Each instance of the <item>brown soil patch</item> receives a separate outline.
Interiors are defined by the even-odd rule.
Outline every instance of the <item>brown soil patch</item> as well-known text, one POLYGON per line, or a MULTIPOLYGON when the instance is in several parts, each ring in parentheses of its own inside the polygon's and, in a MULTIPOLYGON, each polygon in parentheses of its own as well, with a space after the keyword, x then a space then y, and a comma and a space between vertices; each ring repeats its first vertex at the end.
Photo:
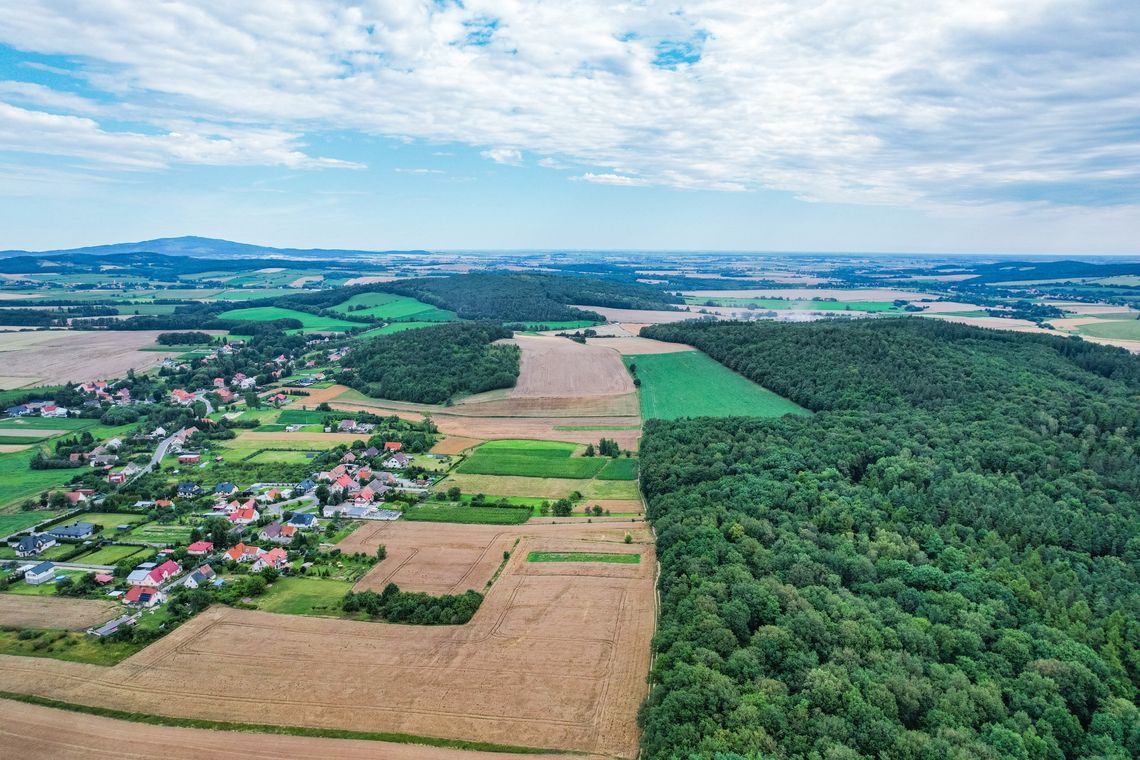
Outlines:
MULTIPOLYGON (((438 421, 445 414, 449 416, 484 417, 589 417, 638 416, 640 412, 637 393, 631 392, 622 394, 587 396, 506 398, 485 400, 472 403, 461 403, 449 408, 446 412, 433 415, 438 421)), ((616 354, 612 354, 615 360, 620 361, 616 354)))
POLYGON ((640 499, 588 499, 584 501, 584 508, 589 508, 596 505, 609 510, 613 513, 642 513, 644 510, 644 505, 640 499))
POLYGON ((1083 317, 1063 318, 1048 320, 1052 325, 1059 330, 1070 331, 1080 326, 1088 324, 1099 324, 1106 321, 1101 318, 1093 316, 1083 317))
POLYGON ((611 352, 563 338, 542 336, 519 336, 513 340, 521 349, 520 374, 516 384, 509 394, 509 398, 551 398, 626 394, 636 392, 631 377, 618 357, 611 352))
MULTIPOLYGON (((0 430, 0 436, 13 436, 33 438, 44 438, 63 434, 69 432, 65 430, 28 427, 6 427, 0 430)), ((74 431, 78 434, 81 431, 74 431)))
MULTIPOLYGON (((29 379, 19 387, 30 384, 43 385, 123 377, 131 368, 141 371, 157 366, 166 358, 179 355, 175 353, 137 350, 143 347, 155 346, 156 337, 161 331, 61 331, 0 333, 0 358, 7 376, 29 379)), ((206 331, 212 334, 223 334, 218 331, 206 331)))
POLYGON ((0 599, 0 627, 23 628, 58 628, 81 630, 107 622, 122 611, 122 607, 114 602, 12 594, 1 594, 0 599))
POLYGON ((600 437, 614 438, 622 449, 636 450, 640 435, 640 429, 624 430, 564 430, 556 428, 573 427, 623 426, 635 426, 641 424, 638 416, 545 418, 539 417, 458 417, 437 415, 432 418, 440 431, 446 434, 484 440, 519 438, 575 442, 583 444, 596 443, 600 437))
POLYGON ((302 405, 311 407, 329 401, 351 389, 346 386, 335 384, 327 388, 318 388, 282 387, 282 392, 297 391, 309 394, 305 396, 294 396, 290 406, 296 406, 302 405))
POLYGON ((481 439, 458 436, 446 436, 431 448, 431 453, 450 455, 456 455, 483 442, 481 439))
MULTIPOLYGON (((0 755, 27 760, 87 760, 91 758, 167 758, 171 760, 266 760, 270 758, 292 758, 298 760, 377 760, 504 760, 535 756, 446 749, 411 744, 271 735, 157 726, 116 720, 4 700, 2 709, 4 720, 0 727, 0 755)), ((550 760, 582 760, 582 755, 543 755, 550 760)))
POLYGON ((30 448, 35 444, 0 444, 0 453, 16 453, 30 448))
POLYGON ((583 751, 631 758, 637 755, 636 710, 645 693, 654 616, 654 551, 651 534, 643 525, 619 524, 518 526, 526 533, 474 619, 465 626, 411 626, 280 615, 214 606, 118 666, 106 668, 75 663, 8 656, 0 657, 0 689, 116 709, 217 720, 249 719, 261 723, 381 731, 583 751), (532 550, 639 551, 643 560, 637 565, 562 564, 539 568, 525 560, 528 551, 532 550), (626 546, 620 539, 632 527, 638 544, 626 546), (234 688, 236 684, 257 684, 254 689, 234 688))
POLYGON ((673 343, 638 337, 620 338, 587 339, 588 345, 608 348, 625 355, 661 354, 696 350, 693 347, 685 344, 673 343))
POLYGON ((296 288, 300 288, 309 282, 319 282, 324 279, 322 275, 315 275, 311 276, 303 276, 291 281, 290 286, 296 288))

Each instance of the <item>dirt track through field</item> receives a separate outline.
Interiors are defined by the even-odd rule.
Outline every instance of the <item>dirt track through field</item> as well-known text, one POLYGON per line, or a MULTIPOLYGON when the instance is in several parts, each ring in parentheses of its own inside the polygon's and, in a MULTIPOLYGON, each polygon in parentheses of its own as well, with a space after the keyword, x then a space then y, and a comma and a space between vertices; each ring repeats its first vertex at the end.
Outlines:
POLYGON ((122 606, 113 602, 43 596, 0 594, 0 627, 17 628, 58 628, 81 630, 107 622, 123 610, 122 606))
MULTIPOLYGON (((87 760, 91 758, 163 758, 167 760, 276 760, 283 758, 298 760, 377 760, 505 760, 534 756, 447 749, 408 744, 217 731, 149 725, 93 716, 5 700, 0 705, 4 718, 0 725, 0 756, 30 760, 87 760)), ((545 755, 546 760, 590 760, 594 756, 568 755, 545 755)))
POLYGON ((111 668, 53 660, 0 656, 0 689, 107 708, 194 718, 378 731, 580 751, 632 758, 637 752, 636 710, 645 693, 654 616, 654 551, 651 534, 642 524, 612 523, 517 526, 525 534, 473 620, 465 626, 411 626, 282 615, 214 606, 134 656, 111 668), (569 563, 527 563, 530 550, 633 552, 643 555, 639 564, 569 563), (636 541, 628 546, 620 539, 630 529, 636 541))

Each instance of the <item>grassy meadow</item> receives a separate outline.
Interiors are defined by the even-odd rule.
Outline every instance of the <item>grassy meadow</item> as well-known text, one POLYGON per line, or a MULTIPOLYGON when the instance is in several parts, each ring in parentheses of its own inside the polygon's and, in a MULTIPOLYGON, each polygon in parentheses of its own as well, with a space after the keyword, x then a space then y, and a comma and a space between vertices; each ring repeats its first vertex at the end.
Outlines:
POLYGON ((303 332, 341 332, 356 328, 363 327, 361 323, 347 321, 329 317, 323 317, 291 309, 271 306, 269 307, 259 307, 232 309, 218 314, 219 318, 240 321, 269 321, 288 318, 300 320, 303 332))

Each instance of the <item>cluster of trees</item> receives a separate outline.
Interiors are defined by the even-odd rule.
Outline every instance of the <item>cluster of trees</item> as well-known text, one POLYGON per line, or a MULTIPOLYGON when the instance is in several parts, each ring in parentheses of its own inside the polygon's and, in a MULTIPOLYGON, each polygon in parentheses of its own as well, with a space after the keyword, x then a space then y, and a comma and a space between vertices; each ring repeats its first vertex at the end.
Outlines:
POLYGON ((647 328, 647 337, 691 343, 741 373, 817 412, 812 417, 695 419, 647 422, 641 450, 642 481, 659 540, 661 608, 650 694, 640 713, 647 758, 708 757, 724 753, 754 756, 836 758, 1126 758, 1140 756, 1140 419, 1140 361, 1122 351, 1071 341, 908 319, 796 325, 697 323, 647 328))
POLYGON ((199 331, 189 331, 185 332, 175 332, 161 333, 156 337, 156 342, 161 345, 193 345, 208 344, 212 342, 212 338, 209 334, 199 331))
POLYGON ((62 308, 58 310, 19 308, 15 307, 0 309, 0 325, 46 327, 67 326, 71 318, 84 317, 97 317, 118 314, 114 307, 91 305, 62 308))
POLYGON ((471 589, 459 595, 434 596, 421 592, 403 592, 393 583, 389 583, 380 594, 368 590, 358 593, 348 592, 342 603, 343 610, 350 613, 363 612, 371 617, 394 623, 405 623, 421 625, 455 625, 467 623, 478 609, 484 596, 471 589))
POLYGON ((491 323, 444 323, 438 326, 405 331, 372 339, 365 347, 348 355, 341 363, 348 370, 341 374, 340 381, 376 397, 423 403, 445 403, 455 396, 514 386, 519 370, 519 350, 517 346, 493 342, 511 336, 510 330, 491 323))

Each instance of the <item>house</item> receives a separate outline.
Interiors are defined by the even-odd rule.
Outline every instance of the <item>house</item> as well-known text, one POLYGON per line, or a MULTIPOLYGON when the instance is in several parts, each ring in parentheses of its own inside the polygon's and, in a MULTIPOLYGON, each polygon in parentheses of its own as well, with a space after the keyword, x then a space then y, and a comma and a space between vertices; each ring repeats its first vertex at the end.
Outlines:
POLYGON ((54 537, 45 533, 26 536, 20 539, 16 547, 16 553, 17 557, 26 557, 35 556, 39 554, 43 551, 53 546, 57 543, 54 537))
POLYGON ((248 562, 256 560, 264 551, 258 547, 254 546, 248 546, 243 543, 239 543, 230 549, 225 553, 225 557, 229 560, 236 562, 248 562))
POLYGON ((369 446, 363 453, 365 457, 372 458, 377 456, 381 451, 374 446, 369 446))
POLYGON ((175 503, 168 499, 157 499, 155 502, 155 506, 159 508, 175 508, 175 503))
POLYGON ((190 544, 187 548, 188 555, 195 556, 203 556, 210 553, 213 549, 213 543, 209 541, 198 541, 190 544))
POLYGON ((348 475, 344 474, 337 478, 333 483, 333 488, 336 488, 348 491, 358 490, 358 485, 354 479, 348 475))
POLYGON ((173 389, 170 394, 170 402, 184 406, 190 405, 194 400, 194 395, 182 389, 173 389))
POLYGON ((276 547, 260 555, 251 567, 251 572, 257 572, 266 568, 279 569, 287 563, 288 559, 287 552, 280 547, 276 547))
POLYGON ((115 454, 97 454, 99 455, 92 456, 90 460, 92 466, 97 468, 102 467, 108 467, 118 462, 120 458, 115 454))
POLYGON ((223 495, 228 496, 235 493, 239 490, 233 483, 224 482, 216 485, 213 491, 214 495, 223 495))
POLYGON ((275 521, 263 527, 259 534, 259 538, 263 541, 269 541, 274 543, 285 544, 290 543, 298 530, 297 526, 290 524, 282 525, 280 521, 275 521))
POLYGON ((244 377, 238 382, 235 374, 235 381, 237 381, 240 389, 243 390, 248 390, 256 388, 256 378, 244 377))
POLYGON ((354 463, 357 458, 353 452, 349 451, 343 455, 340 462, 349 463, 354 463))
POLYGON ((55 418, 66 417, 68 413, 68 409, 51 404, 47 404, 41 408, 40 415, 43 417, 55 418))
POLYGON ((402 448, 402 443, 398 442, 385 442, 384 447, 384 451, 400 451, 402 448))
POLYGON ((55 576, 56 572, 56 568, 54 564, 50 562, 42 562, 27 570, 24 574, 24 580, 29 585, 40 585, 51 581, 55 576))
POLYGON ((401 453, 397 453, 385 460, 383 466, 387 468, 398 469, 405 469, 410 463, 410 458, 406 455, 401 453))
POLYGON ((216 391, 217 394, 220 400, 223 404, 232 404, 236 399, 236 395, 230 390, 223 388, 216 391))
POLYGON ((198 464, 201 460, 201 455, 197 453, 185 453, 178 456, 178 463, 183 465, 198 464))
POLYGON ((303 493, 306 493, 316 488, 316 483, 311 479, 307 478, 301 481, 297 486, 297 490, 303 493))
POLYGON ((222 377, 216 377, 212 380, 214 388, 223 388, 227 385, 225 379, 222 377))
POLYGON ((126 579, 127 583, 131 585, 138 585, 144 580, 145 580, 149 573, 151 568, 138 567, 130 573, 128 575, 126 579))
POLYGON ((184 482, 178 485, 178 495, 184 497, 191 497, 202 493, 202 489, 196 483, 190 482, 184 482))
POLYGON ((114 576, 107 574, 96 574, 94 577, 95 582, 100 585, 105 585, 114 582, 114 576))
POLYGON ((234 525, 247 525, 257 521, 260 517, 259 511, 255 508, 246 506, 238 509, 231 513, 228 518, 234 525))
POLYGON ((6 408, 6 415, 9 417, 21 417, 30 414, 33 410, 28 405, 23 404, 6 408))
POLYGON ((156 588, 152 588, 140 586, 132 586, 122 598, 124 604, 146 608, 150 608, 161 603, 165 600, 164 594, 156 588))
POLYGON ((213 582, 217 577, 215 571, 208 565, 203 565, 195 570, 189 575, 184 584, 187 588, 196 589, 202 586, 213 582))
POLYGON ((125 625, 134 625, 136 621, 134 614, 126 614, 111 621, 96 629, 88 629, 88 633, 98 637, 105 637, 114 633, 121 627, 125 625))
POLYGON ((76 505, 87 500, 87 495, 78 491, 64 492, 64 495, 72 506, 76 505))
POLYGON ((339 432, 353 432, 356 428, 356 420, 347 419, 339 422, 337 428, 339 432))
POLYGON ((174 560, 168 560, 149 571, 143 580, 139 582, 139 586, 153 587, 157 587, 181 573, 183 568, 174 560))
POLYGON ((82 540, 88 538, 94 533, 95 525, 87 522, 77 522, 68 526, 56 526, 48 529, 47 533, 58 540, 82 540))
POLYGON ((110 472, 107 476, 108 483, 113 484, 121 484, 125 483, 128 477, 127 473, 124 471, 120 471, 116 472, 110 472))

